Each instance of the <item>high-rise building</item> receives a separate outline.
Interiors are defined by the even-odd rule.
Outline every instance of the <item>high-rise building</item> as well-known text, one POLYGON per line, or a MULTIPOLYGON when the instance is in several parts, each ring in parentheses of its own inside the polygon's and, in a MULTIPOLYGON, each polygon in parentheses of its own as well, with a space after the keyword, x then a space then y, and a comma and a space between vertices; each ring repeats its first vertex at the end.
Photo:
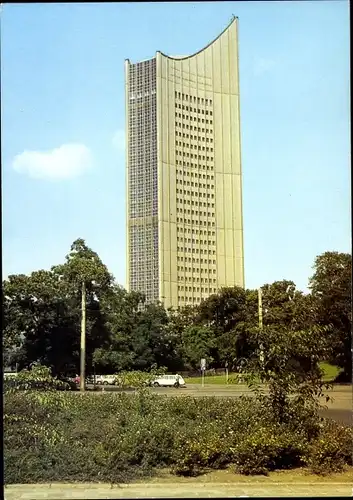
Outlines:
POLYGON ((125 63, 126 79, 127 249, 127 288, 144 292, 148 301, 161 300, 167 308, 195 304, 225 286, 244 286, 243 226, 242 211, 242 184, 240 134, 238 41, 238 20, 234 17, 230 24, 214 41, 198 52, 189 56, 168 56, 158 51, 154 58, 133 64, 128 59, 125 63))

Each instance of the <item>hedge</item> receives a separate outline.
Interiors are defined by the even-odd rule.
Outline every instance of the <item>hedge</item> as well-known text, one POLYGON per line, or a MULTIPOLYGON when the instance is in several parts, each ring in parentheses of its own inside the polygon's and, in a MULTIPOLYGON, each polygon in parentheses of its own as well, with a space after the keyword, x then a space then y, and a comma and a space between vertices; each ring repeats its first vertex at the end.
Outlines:
POLYGON ((167 397, 152 394, 147 388, 134 394, 114 393, 103 394, 44 391, 17 391, 6 393, 4 399, 4 441, 5 483, 33 483, 61 481, 103 481, 115 483, 130 481, 153 474, 161 467, 169 467, 174 474, 195 475, 211 469, 230 467, 236 472, 247 474, 266 474, 270 470, 307 465, 314 473, 325 473, 333 469, 340 470, 347 464, 351 464, 352 431, 333 422, 304 418, 300 427, 297 423, 302 411, 293 407, 293 424, 280 425, 275 422, 266 397, 259 400, 245 396, 234 399, 167 397))

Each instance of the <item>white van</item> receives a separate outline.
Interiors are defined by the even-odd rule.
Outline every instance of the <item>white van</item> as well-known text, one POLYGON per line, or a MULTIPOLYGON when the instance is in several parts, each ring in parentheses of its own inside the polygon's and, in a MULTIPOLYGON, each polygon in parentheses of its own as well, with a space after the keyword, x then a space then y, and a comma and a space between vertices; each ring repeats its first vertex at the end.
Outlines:
POLYGON ((96 383, 99 385, 114 385, 116 381, 117 376, 115 375, 96 375, 96 383))
POLYGON ((180 387, 185 387, 185 384, 186 385, 184 380, 180 375, 176 374, 177 375, 163 375, 157 378, 153 381, 152 381, 151 385, 155 387, 165 387, 169 386, 180 387))

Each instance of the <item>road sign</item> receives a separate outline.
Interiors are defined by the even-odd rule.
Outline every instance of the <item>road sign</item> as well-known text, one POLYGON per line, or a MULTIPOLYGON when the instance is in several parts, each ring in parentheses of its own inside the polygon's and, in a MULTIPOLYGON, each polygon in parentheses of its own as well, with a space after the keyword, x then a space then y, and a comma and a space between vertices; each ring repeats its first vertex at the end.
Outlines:
POLYGON ((206 370, 206 359, 202 358, 200 364, 201 370, 206 370))

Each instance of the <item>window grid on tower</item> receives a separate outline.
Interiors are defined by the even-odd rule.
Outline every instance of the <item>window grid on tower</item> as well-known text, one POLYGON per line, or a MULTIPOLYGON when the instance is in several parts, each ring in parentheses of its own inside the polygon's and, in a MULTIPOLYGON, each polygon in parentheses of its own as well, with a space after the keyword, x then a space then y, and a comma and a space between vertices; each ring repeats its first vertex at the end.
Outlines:
POLYGON ((128 95, 128 116, 129 138, 128 179, 130 196, 128 202, 129 217, 128 232, 130 253, 129 258, 130 286, 131 290, 140 291, 144 293, 148 302, 158 299, 159 293, 158 240, 158 227, 157 223, 158 205, 157 156, 156 90, 156 64, 154 59, 129 66, 128 95))
POLYGON ((204 298, 216 291, 216 278, 214 277, 208 282, 207 276, 216 274, 215 192, 214 165, 214 138, 211 120, 203 118, 213 116, 212 99, 202 99, 197 96, 184 93, 175 92, 175 147, 176 169, 176 199, 177 221, 177 260, 190 257, 189 265, 177 267, 178 293, 181 302, 185 304, 199 303, 204 298), (204 286, 200 286, 201 280, 206 280, 204 286))

